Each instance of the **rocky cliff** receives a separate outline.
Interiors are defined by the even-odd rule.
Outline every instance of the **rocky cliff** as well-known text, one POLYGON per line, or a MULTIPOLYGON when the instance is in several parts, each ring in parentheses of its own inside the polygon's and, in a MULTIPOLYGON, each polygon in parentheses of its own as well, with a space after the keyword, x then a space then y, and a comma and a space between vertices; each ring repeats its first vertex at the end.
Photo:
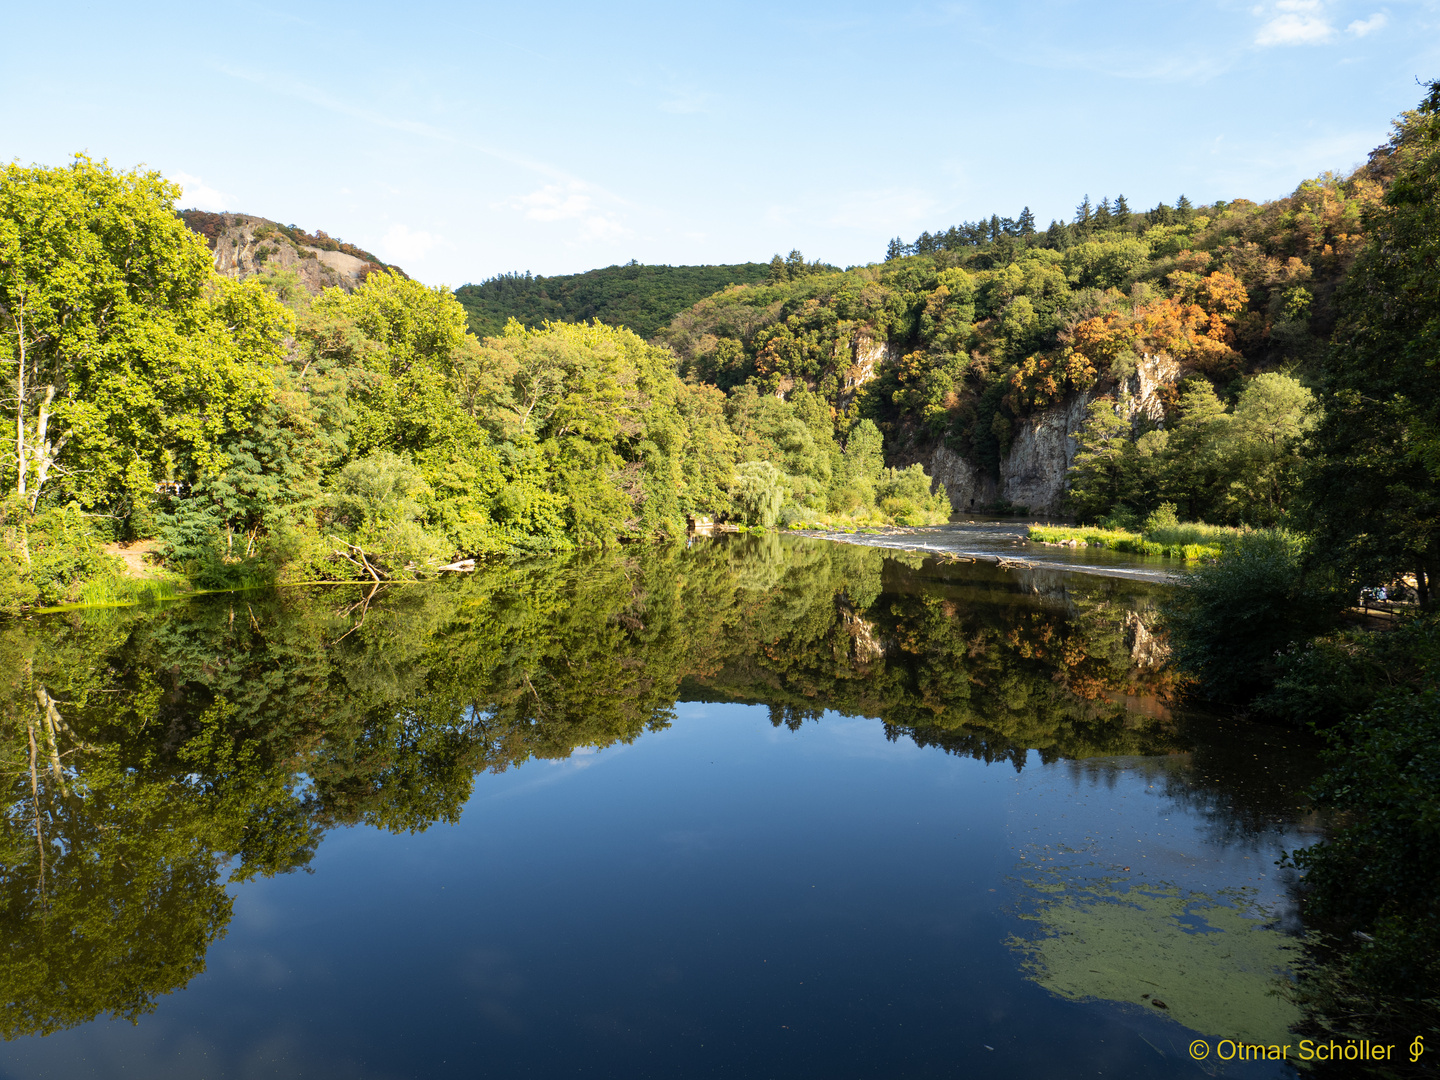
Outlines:
POLYGON ((1134 424, 1164 422, 1163 393, 1181 380, 1184 374, 1178 362, 1163 353, 1141 357, 1134 372, 1117 385, 1075 395, 1049 409, 1021 420, 1001 465, 998 480, 957 452, 942 445, 931 451, 926 465, 933 479, 944 484, 952 506, 958 512, 973 512, 997 503, 1008 503, 1035 517, 1062 513, 1068 473, 1079 443, 1074 437, 1084 423, 1087 407, 1097 394, 1113 393, 1119 410, 1134 424))
POLYGON ((404 273, 397 267, 389 266, 367 251, 332 238, 322 231, 311 234, 303 230, 251 215, 187 210, 179 214, 192 230, 205 237, 213 253, 217 272, 233 278, 244 278, 256 273, 294 272, 305 289, 313 295, 331 285, 349 291, 359 285, 369 274, 389 269, 404 273))

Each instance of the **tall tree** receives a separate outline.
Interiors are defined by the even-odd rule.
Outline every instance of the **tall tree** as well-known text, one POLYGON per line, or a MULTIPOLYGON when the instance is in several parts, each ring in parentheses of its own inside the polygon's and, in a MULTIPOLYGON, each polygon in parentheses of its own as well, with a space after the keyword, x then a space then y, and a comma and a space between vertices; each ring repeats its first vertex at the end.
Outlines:
POLYGON ((1 466, 7 486, 33 510, 58 476, 65 493, 87 506, 106 505, 124 515, 182 463, 211 474, 225 463, 221 445, 232 432, 244 429, 269 394, 268 367, 278 359, 280 338, 291 328, 290 314, 256 283, 225 282, 215 278, 207 245, 171 209, 181 190, 154 171, 120 172, 81 155, 65 168, 6 166, 0 173, 0 358, 12 390, 0 404, 15 438, 1 466))
POLYGON ((1408 115, 1382 154, 1398 172, 1382 202, 1365 211, 1368 241, 1348 275, 1339 300, 1341 316, 1318 396, 1324 415, 1316 431, 1305 485, 1306 519, 1316 533, 1320 555, 1358 584, 1389 581, 1413 573, 1422 603, 1433 602, 1433 576, 1440 571, 1440 81, 1436 81, 1417 111, 1408 115))

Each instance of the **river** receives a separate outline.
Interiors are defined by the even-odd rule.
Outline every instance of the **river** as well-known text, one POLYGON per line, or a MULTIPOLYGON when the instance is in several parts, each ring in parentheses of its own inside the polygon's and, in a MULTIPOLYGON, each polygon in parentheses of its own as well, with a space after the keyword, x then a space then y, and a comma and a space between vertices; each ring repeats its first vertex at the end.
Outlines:
POLYGON ((1292 884, 1275 860, 1320 835, 1302 794, 1316 772, 1314 744, 1293 732, 1172 708, 1173 679, 1150 632, 1165 585, 1136 575, 1081 575, 1053 565, 1012 566, 770 534, 495 564, 465 578, 379 590, 298 588, 212 596, 157 607, 61 613, 0 624, 7 808, 3 841, 4 1078, 38 1077, 1002 1077, 1291 1076, 1285 1063, 1219 1061, 1222 1040, 1291 1045, 1299 1015, 1282 992, 1297 954, 1292 884), (1191 1057, 1196 1039, 1218 1049, 1203 1064, 1191 1057))

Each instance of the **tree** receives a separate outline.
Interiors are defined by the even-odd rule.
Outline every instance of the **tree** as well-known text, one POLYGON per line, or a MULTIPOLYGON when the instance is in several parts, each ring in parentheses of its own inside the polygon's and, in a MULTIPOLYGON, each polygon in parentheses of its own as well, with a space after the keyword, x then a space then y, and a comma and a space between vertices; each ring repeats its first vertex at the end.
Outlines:
POLYGON ((1082 520, 1094 520, 1123 503, 1131 496, 1134 448, 1129 421, 1119 415, 1114 397, 1105 396, 1088 405, 1086 420, 1080 431, 1073 434, 1079 443, 1069 474, 1068 501, 1082 520))
POLYGON ((1227 497, 1237 508, 1239 518, 1248 524, 1273 525, 1280 521, 1297 481, 1304 437, 1314 423, 1314 395, 1292 377, 1273 372, 1260 374, 1248 383, 1240 395, 1227 429, 1222 451, 1228 458, 1228 470, 1234 477, 1227 497))
POLYGON ((1340 318, 1317 396, 1323 415, 1314 433, 1304 484, 1304 522, 1315 532, 1317 555, 1358 586, 1414 574, 1422 604, 1434 602, 1433 578, 1440 569, 1440 82, 1433 82, 1418 110, 1405 118, 1388 147, 1376 153, 1398 172, 1382 201, 1364 212, 1367 241, 1346 279, 1339 296, 1340 318))
POLYGON ((1222 451, 1230 419, 1225 406, 1207 380, 1193 377, 1182 386, 1176 419, 1167 439, 1167 463, 1164 495, 1179 504, 1187 521, 1213 520, 1220 510, 1229 478, 1228 463, 1222 451))
POLYGON ((1124 195, 1117 195, 1111 209, 1112 218, 1116 226, 1128 227, 1131 216, 1131 212, 1124 195))
POLYGON ((775 526, 785 500, 784 474, 773 463, 761 461, 746 461, 737 468, 731 484, 731 497, 735 506, 746 522, 768 528, 775 526))
POLYGON ((0 173, 0 340, 13 391, 3 409, 14 436, 14 450, 2 466, 7 486, 34 511, 57 476, 64 493, 90 507, 101 505, 125 517, 150 499, 157 481, 172 480, 177 464, 198 474, 216 475, 226 463, 222 443, 247 427, 269 392, 269 367, 278 359, 281 340, 293 325, 290 314, 256 283, 223 282, 215 278, 207 245, 172 212, 180 189, 152 171, 121 172, 80 155, 65 169, 7 165, 0 173))

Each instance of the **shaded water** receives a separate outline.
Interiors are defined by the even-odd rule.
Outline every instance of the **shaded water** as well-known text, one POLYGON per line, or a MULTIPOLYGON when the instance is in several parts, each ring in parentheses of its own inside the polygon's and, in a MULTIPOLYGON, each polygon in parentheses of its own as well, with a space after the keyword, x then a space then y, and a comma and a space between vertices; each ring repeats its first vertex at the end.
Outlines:
MULTIPOLYGON (((1148 633, 1159 591, 1147 582, 931 561, 867 548, 769 535, 518 564, 373 596, 295 590, 205 598, 163 609, 74 613, 0 625, 7 803, 0 919, 4 1077, 75 1076, 1095 1076, 1201 1075, 1186 1049, 1193 1038, 1283 1039, 1294 1016, 1275 990, 1291 958, 1286 891, 1273 860, 1316 834, 1300 793, 1313 773, 1313 748, 1292 734, 1171 712, 1162 699, 1170 684, 1148 633)), ((1286 1075, 1280 1065, 1230 1067, 1235 1075, 1286 1075)))

